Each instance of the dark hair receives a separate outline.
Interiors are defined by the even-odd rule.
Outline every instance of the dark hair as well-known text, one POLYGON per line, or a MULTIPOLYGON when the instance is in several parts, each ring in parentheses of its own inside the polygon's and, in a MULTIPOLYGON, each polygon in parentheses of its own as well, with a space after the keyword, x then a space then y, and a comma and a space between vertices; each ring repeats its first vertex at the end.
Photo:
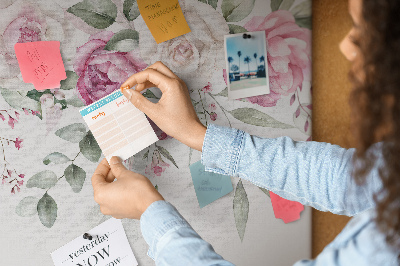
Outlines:
POLYGON ((375 164, 376 158, 367 152, 371 145, 382 140, 382 157, 385 165, 379 169, 379 174, 382 181, 383 187, 374 197, 377 214, 375 220, 380 230, 386 237, 387 244, 400 251, 400 22, 399 18, 400 10, 400 0, 362 0, 362 14, 360 26, 360 35, 355 38, 355 44, 359 47, 361 54, 361 62, 355 63, 350 73, 354 89, 350 101, 356 122, 352 124, 358 144, 355 160, 362 163, 355 168, 354 177, 360 185, 365 180, 367 175, 375 164))

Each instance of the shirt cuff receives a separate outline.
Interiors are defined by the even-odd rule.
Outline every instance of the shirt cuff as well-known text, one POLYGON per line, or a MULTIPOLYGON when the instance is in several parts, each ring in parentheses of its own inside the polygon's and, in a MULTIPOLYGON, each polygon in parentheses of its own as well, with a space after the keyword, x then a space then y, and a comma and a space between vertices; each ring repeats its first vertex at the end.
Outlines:
POLYGON ((164 200, 160 200, 152 203, 145 211, 141 216, 140 221, 141 228, 142 234, 149 247, 147 255, 154 260, 157 255, 157 245, 162 237, 168 232, 183 227, 190 227, 186 220, 182 217, 174 206, 164 200))
POLYGON ((237 129, 219 126, 213 124, 209 124, 206 133, 203 144, 202 150, 201 161, 204 166, 206 171, 213 172, 224 175, 235 176, 239 165, 239 161, 242 149, 243 149, 244 136, 245 132, 237 129))

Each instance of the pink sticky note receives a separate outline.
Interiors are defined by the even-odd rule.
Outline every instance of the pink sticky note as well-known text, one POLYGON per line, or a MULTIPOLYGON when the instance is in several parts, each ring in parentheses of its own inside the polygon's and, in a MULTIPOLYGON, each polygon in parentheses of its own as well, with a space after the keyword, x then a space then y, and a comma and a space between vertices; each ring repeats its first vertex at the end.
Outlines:
POLYGON ((40 41, 38 42, 16 43, 14 47, 16 55, 22 75, 23 79, 25 83, 33 83, 36 90, 40 90, 51 89, 60 87, 60 81, 67 78, 60 51, 60 42, 56 41, 40 41))
POLYGON ((304 206, 301 204, 297 202, 284 199, 270 191, 270 196, 275 216, 278 219, 282 219, 285 223, 289 223, 297 220, 300 219, 300 213, 304 210, 304 206))

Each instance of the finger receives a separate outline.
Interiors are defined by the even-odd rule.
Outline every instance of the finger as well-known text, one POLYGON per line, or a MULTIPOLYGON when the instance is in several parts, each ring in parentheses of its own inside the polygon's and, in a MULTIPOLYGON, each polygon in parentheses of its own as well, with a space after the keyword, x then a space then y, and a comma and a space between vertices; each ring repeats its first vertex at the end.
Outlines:
POLYGON ((140 92, 144 90, 149 88, 156 87, 154 84, 148 81, 144 82, 146 83, 141 83, 136 85, 135 90, 140 92))
POLYGON ((106 182, 110 183, 114 181, 115 179, 115 177, 112 171, 109 171, 106 177, 106 182))
POLYGON ((151 102, 146 98, 139 92, 135 90, 131 89, 124 89, 123 93, 127 99, 129 99, 132 104, 138 109, 143 112, 147 115, 151 117, 152 117, 154 112, 157 108, 157 105, 151 102))
POLYGON ((167 76, 171 78, 178 78, 169 68, 160 61, 158 61, 147 68, 149 68, 154 69, 167 76))
POLYGON ((93 188, 97 187, 100 185, 102 185, 107 184, 106 179, 107 176, 110 171, 110 167, 106 159, 103 159, 97 167, 92 177, 92 184, 93 188))
POLYGON ((113 172, 114 176, 118 179, 124 178, 125 176, 129 170, 122 164, 122 160, 118 157, 117 156, 113 156, 110 160, 111 171, 113 172))
POLYGON ((128 86, 130 88, 136 85, 141 83, 150 82, 160 89, 162 92, 174 81, 171 78, 154 69, 150 68, 148 68, 145 70, 137 73, 129 77, 121 86, 121 88, 124 88, 128 86))

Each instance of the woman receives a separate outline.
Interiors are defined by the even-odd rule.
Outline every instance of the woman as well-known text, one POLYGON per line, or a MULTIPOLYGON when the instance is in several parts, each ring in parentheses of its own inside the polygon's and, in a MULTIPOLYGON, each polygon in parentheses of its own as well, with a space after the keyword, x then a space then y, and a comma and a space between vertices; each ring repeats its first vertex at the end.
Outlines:
MULTIPOLYGON (((136 90, 123 89, 123 93, 136 107, 144 112, 165 132, 185 144, 202 152, 202 161, 207 170, 246 179, 287 199, 297 201, 320 210, 352 216, 356 215, 330 245, 314 260, 299 261, 295 265, 398 265, 400 245, 400 168, 400 153, 400 75, 400 24, 397 18, 400 13, 400 2, 396 0, 350 0, 349 11, 355 24, 340 46, 342 53, 353 63, 352 76, 354 90, 351 101, 354 115, 354 131, 358 141, 357 149, 345 149, 325 143, 309 142, 296 142, 287 137, 264 139, 248 135, 243 131, 211 125, 206 128, 200 122, 191 103, 186 85, 162 63, 158 62, 142 72, 132 75, 121 88, 136 86, 136 90), (138 92, 153 86, 159 87, 163 94, 157 105, 150 102, 138 92)), ((103 213, 118 218, 140 219, 143 236, 150 247, 148 255, 161 265, 232 265, 215 252, 190 226, 172 205, 166 202, 146 177, 127 170, 118 158, 113 157, 109 166, 105 159, 100 163, 92 178, 95 199, 103 213)))

